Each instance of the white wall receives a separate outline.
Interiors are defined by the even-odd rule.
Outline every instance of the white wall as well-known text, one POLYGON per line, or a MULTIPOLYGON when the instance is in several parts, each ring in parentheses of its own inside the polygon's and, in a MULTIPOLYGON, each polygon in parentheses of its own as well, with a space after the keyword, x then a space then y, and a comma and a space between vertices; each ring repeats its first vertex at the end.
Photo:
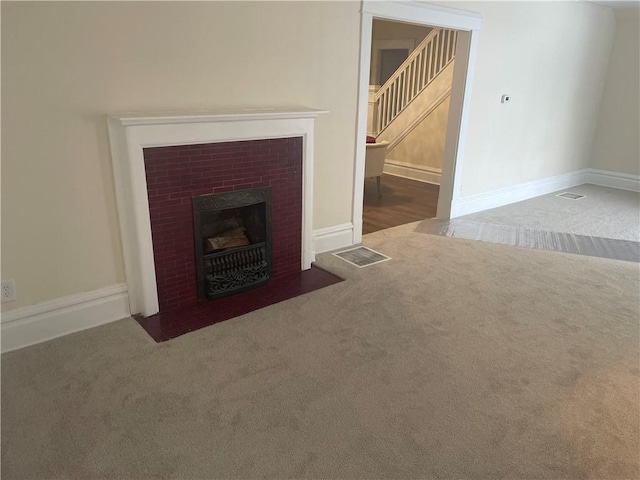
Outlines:
POLYGON ((598 124, 594 141, 591 167, 598 169, 640 175, 640 143, 638 138, 640 130, 640 77, 639 73, 640 51, 639 24, 640 11, 637 7, 632 9, 616 10, 616 30, 598 120, 598 124))
POLYGON ((124 282, 124 278, 106 122, 106 114, 125 111, 194 110, 234 107, 260 107, 302 105, 331 111, 317 121, 315 188, 315 229, 351 221, 359 29, 359 3, 349 2, 2 2, 2 279, 15 279, 19 301, 2 304, 3 311, 124 282))
POLYGON ((611 10, 581 2, 515 2, 441 2, 445 6, 481 13, 483 17, 471 102, 461 196, 465 197, 538 180, 589 167, 592 142, 614 29, 614 18, 611 10), (508 104, 500 104, 501 94, 510 94, 513 100, 508 104))

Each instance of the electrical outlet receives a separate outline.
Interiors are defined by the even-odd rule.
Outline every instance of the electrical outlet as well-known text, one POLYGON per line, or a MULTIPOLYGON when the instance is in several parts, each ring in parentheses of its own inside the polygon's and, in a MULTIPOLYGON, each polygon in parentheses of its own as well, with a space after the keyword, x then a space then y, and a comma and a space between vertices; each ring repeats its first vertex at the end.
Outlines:
POLYGON ((9 280, 1 282, 1 302, 3 303, 13 301, 17 299, 14 280, 9 280))

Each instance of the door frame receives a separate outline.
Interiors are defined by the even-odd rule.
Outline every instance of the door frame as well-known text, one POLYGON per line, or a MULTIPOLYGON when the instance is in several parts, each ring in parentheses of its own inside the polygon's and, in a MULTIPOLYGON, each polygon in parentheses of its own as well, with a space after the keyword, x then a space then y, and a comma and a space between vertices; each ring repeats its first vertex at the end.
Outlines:
POLYGON ((459 198, 468 125, 469 107, 478 46, 478 40, 482 19, 480 14, 413 1, 393 1, 363 0, 361 14, 361 28, 359 70, 358 106, 356 126, 356 149, 354 179, 353 214, 353 244, 361 243, 362 239, 365 153, 365 140, 367 125, 368 99, 372 40, 373 18, 429 26, 459 30, 449 112, 437 213, 437 218, 451 218, 452 206, 459 198))

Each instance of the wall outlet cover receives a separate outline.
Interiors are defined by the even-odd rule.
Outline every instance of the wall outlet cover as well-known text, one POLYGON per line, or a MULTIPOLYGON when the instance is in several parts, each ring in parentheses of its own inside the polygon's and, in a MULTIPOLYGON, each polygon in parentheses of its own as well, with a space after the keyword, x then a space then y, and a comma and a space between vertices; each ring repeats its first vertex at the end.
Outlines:
POLYGON ((13 280, 1 281, 1 302, 3 303, 13 301, 17 299, 15 287, 15 284, 13 280))

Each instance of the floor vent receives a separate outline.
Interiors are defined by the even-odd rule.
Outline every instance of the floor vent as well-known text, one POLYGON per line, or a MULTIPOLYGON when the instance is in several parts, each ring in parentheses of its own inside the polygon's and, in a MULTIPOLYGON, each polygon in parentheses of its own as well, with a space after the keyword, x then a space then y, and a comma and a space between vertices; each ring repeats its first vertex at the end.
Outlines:
POLYGON ((335 253, 334 255, 351 264, 361 268, 379 263, 391 259, 387 256, 363 246, 362 246, 335 253))
POLYGON ((576 200, 581 199, 586 197, 583 195, 568 192, 564 192, 564 193, 559 194, 556 196, 560 197, 573 200, 576 200))

